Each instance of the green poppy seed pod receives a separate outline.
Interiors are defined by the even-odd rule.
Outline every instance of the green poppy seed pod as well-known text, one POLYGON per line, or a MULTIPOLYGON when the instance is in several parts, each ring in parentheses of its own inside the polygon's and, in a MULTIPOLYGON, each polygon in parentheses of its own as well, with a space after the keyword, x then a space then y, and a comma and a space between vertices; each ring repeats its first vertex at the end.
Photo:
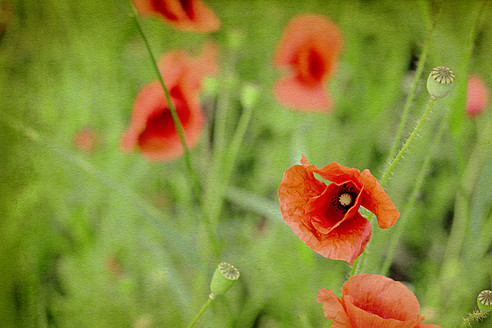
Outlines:
POLYGON ((445 96, 450 93, 453 87, 455 79, 455 75, 453 71, 447 67, 441 65, 432 69, 427 81, 427 88, 429 93, 433 99, 441 98, 445 96))
POLYGON ((484 290, 478 295, 477 300, 477 304, 479 308, 482 312, 488 312, 492 311, 492 291, 490 290, 484 290))
POLYGON ((240 274, 238 270, 232 265, 225 262, 221 262, 218 266, 213 275, 212 280, 210 285, 211 293, 213 294, 209 297, 213 299, 216 295, 221 295, 227 292, 232 286, 239 278, 240 274))

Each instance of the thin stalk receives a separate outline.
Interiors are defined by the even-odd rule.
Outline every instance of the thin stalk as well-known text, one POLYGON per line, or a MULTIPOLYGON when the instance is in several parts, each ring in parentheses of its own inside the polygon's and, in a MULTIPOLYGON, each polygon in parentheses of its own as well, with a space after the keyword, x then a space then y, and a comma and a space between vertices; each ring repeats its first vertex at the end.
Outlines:
POLYGON ((388 156, 388 161, 391 161, 395 156, 399 145, 401 141, 401 137, 408 118, 409 111, 412 103, 415 97, 415 95, 424 67, 432 38, 436 29, 436 22, 437 22, 441 12, 440 10, 427 36, 420 58, 419 58, 412 86, 405 103, 403 111, 398 130, 395 137, 394 141, 388 156))
POLYGON ((201 191, 200 183, 194 170, 191 163, 191 157, 190 152, 185 139, 183 127, 176 110, 176 108, 171 98, 169 91, 166 86, 160 73, 158 66, 157 61, 153 53, 148 40, 138 19, 138 15, 135 9, 130 0, 128 0, 129 5, 131 9, 134 20, 140 34, 146 46, 148 52, 154 69, 165 94, 166 100, 175 126, 184 151, 184 156, 187 168, 191 177, 193 182, 192 182, 195 189, 196 197, 201 200, 201 191))
POLYGON ((387 274, 394 257, 394 254, 400 238, 408 220, 410 212, 414 206, 417 196, 421 189, 428 170, 431 163, 432 157, 440 143, 443 134, 447 126, 447 116, 444 116, 441 121, 439 129, 437 134, 434 138, 434 140, 424 160, 424 162, 419 173, 415 184, 406 206, 402 212, 402 214, 397 223, 397 230, 392 234, 386 258, 382 266, 380 274, 385 275, 387 274))
POLYGON ((172 101, 169 91, 166 86, 160 73, 157 63, 157 61, 153 53, 148 40, 138 19, 138 15, 130 0, 128 0, 135 23, 144 41, 150 57, 154 69, 158 77, 158 79, 164 91, 166 99, 170 112, 184 151, 184 156, 188 172, 191 178, 191 183, 193 192, 196 198, 203 209, 202 214, 206 232, 208 236, 212 250, 215 255, 218 255, 218 246, 215 239, 215 229, 211 220, 204 207, 204 200, 202 196, 202 187, 197 175, 192 165, 190 152, 185 140, 183 128, 174 104, 172 101))
POLYGON ((476 311, 474 312, 469 314, 467 318, 463 320, 462 324, 458 327, 461 328, 471 327, 471 323, 474 321, 478 321, 484 319, 487 315, 487 313, 480 311, 476 311))
POLYGON ((358 272, 359 272, 359 258, 361 257, 357 257, 354 263, 351 268, 351 270, 349 276, 350 277, 354 275, 358 272))
POLYGON ((431 98, 428 104, 426 109, 421 117, 417 123, 416 127, 414 129, 399 152, 387 167, 384 172, 380 182, 381 186, 384 188, 388 180, 397 164, 401 160, 411 144, 420 131, 424 123, 427 119, 431 111, 436 99, 431 98))
POLYGON ((225 183, 229 180, 231 175, 233 171, 234 164, 237 158, 240 148, 242 142, 251 118, 253 110, 249 107, 244 107, 240 118, 234 135, 228 148, 227 155, 224 161, 224 167, 225 183))
POLYGON ((232 53, 225 61, 223 67, 223 71, 220 77, 221 87, 218 94, 216 106, 214 110, 214 124, 212 154, 212 162, 209 180, 205 194, 205 200, 207 214, 210 219, 213 231, 215 230, 219 221, 219 217, 223 200, 225 187, 227 180, 224 176, 224 164, 227 154, 227 128, 229 108, 231 107, 230 96, 234 87, 234 73, 235 53, 232 53))
MULTIPOLYGON (((380 184, 384 188, 389 178, 397 164, 401 160, 411 144, 420 131, 424 123, 427 119, 434 105, 435 99, 431 98, 425 110, 414 129, 399 152, 392 161, 386 168, 383 174, 380 184)), ((352 267, 350 275, 360 272, 364 264, 367 252, 367 246, 366 249, 362 254, 360 260, 355 263, 352 267)), ((368 221, 372 224, 375 216, 371 211, 367 216, 368 221)))
POLYGON ((193 320, 187 327, 187 328, 191 328, 194 327, 197 322, 208 307, 212 302, 214 299, 210 297, 209 297, 205 304, 202 307, 193 320))

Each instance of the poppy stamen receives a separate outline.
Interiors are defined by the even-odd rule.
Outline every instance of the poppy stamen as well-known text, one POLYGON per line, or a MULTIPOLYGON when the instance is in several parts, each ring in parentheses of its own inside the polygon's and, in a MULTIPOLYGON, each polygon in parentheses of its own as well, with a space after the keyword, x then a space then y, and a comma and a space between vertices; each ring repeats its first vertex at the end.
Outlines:
POLYGON ((352 196, 348 193, 344 193, 340 195, 338 200, 341 205, 345 207, 351 204, 352 202, 352 196))

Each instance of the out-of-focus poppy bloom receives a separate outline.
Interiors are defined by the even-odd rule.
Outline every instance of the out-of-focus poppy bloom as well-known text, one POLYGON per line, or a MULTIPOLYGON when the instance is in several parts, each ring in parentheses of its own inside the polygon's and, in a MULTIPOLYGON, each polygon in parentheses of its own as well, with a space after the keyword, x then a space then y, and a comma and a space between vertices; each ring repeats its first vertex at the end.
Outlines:
POLYGON ((469 76, 467 88, 467 93, 466 112, 468 116, 475 116, 483 112, 483 110, 488 106, 489 93, 488 89, 485 83, 481 77, 476 74, 469 76))
POLYGON ((423 324, 424 317, 419 315, 420 306, 418 301, 414 294, 404 285, 385 276, 370 274, 353 275, 349 281, 345 282, 342 288, 342 295, 340 299, 330 290, 320 289, 318 292, 317 302, 323 303, 323 311, 326 318, 333 321, 332 328, 426 328, 438 328, 441 326, 430 324, 423 324))
POLYGON ((300 110, 311 111, 328 111, 332 109, 333 103, 326 90, 324 84, 335 72, 337 59, 343 44, 341 33, 335 24, 324 16, 308 14, 293 18, 286 28, 276 51, 274 62, 277 68, 290 68, 291 73, 277 81, 274 86, 274 93, 278 101, 285 106, 300 110))
POLYGON ((141 15, 156 16, 160 18, 175 28, 186 31, 206 33, 219 30, 220 26, 220 22, 212 10, 201 0, 133 0, 134 6, 141 15))
POLYGON ((83 151, 87 153, 91 153, 96 149, 98 142, 98 136, 96 132, 92 129, 90 128, 85 128, 81 130, 75 135, 74 142, 76 147, 83 151))
MULTIPOLYGON (((128 152, 137 147, 146 159, 153 161, 165 161, 175 159, 183 154, 183 148, 168 106, 164 92, 159 81, 153 81, 142 89, 137 96, 134 104, 132 117, 130 126, 123 136, 121 142, 122 151, 128 152)), ((169 91, 178 116, 183 127, 185 139, 188 147, 191 148, 195 146, 199 139, 204 122, 204 118, 199 101, 199 93, 202 79, 207 75, 216 73, 217 67, 215 62, 216 51, 213 45, 207 44, 198 58, 191 58, 183 51, 172 51, 166 54, 159 62, 159 68, 165 84, 169 91)))
POLYGON ((370 238, 372 231, 370 223, 358 211, 361 205, 376 215, 379 226, 384 229, 391 227, 399 217, 399 212, 374 176, 366 169, 361 173, 358 169, 345 167, 337 163, 332 163, 320 169, 313 165, 308 164, 306 158, 302 156, 301 165, 294 165, 286 171, 279 189, 280 208, 285 222, 291 227, 298 237, 312 249, 327 258, 346 261, 353 265, 355 260, 364 250, 370 238), (315 172, 323 179, 333 182, 327 185, 314 177, 315 172))

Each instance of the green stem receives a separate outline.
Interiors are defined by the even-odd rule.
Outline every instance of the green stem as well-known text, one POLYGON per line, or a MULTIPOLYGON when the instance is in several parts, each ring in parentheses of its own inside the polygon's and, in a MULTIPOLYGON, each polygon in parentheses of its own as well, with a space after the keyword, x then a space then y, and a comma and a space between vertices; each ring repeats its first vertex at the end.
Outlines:
POLYGON ((209 297, 205 304, 202 307, 193 320, 187 327, 187 328, 191 328, 194 327, 197 322, 208 307, 212 302, 215 299, 210 297, 209 297))
POLYGON ((410 212, 415 204, 417 196, 420 191, 431 162, 432 157, 440 143, 443 134, 447 126, 447 116, 444 116, 441 121, 437 135, 434 137, 434 141, 429 150, 426 156, 409 199, 406 206, 402 212, 401 216, 397 222, 397 230, 392 234, 388 252, 380 273, 382 275, 386 275, 392 262, 397 245, 408 220, 410 212))
POLYGON ((211 228, 214 232, 218 224, 224 196, 225 185, 227 184, 227 180, 224 175, 224 164, 227 154, 227 127, 229 110, 231 107, 231 94, 233 93, 235 85, 234 74, 234 67, 236 60, 236 52, 231 52, 224 62, 219 79, 220 83, 220 87, 217 98, 217 102, 214 111, 213 143, 212 146, 212 163, 207 186, 205 193, 204 211, 206 211, 211 223, 211 228))
POLYGON ((471 327, 471 323, 474 321, 478 321, 485 318, 487 315, 487 313, 480 311, 476 311, 474 312, 469 314, 467 318, 463 320, 463 321, 459 328, 462 328, 471 327))
POLYGON ((183 127, 177 113, 176 108, 174 104, 171 99, 170 93, 166 86, 160 73, 156 58, 155 57, 150 46, 150 44, 146 36, 138 19, 138 15, 135 8, 132 4, 131 0, 127 0, 131 9, 134 20, 140 34, 143 39, 150 57, 154 69, 157 74, 160 83, 163 89, 170 112, 180 140, 184 151, 184 156, 187 168, 191 177, 193 181, 193 185, 196 190, 195 191, 197 198, 201 201, 201 189, 199 181, 191 163, 191 159, 190 152, 185 139, 183 127))
MULTIPOLYGON (((389 178, 397 164, 401 160, 411 144, 420 131, 424 123, 427 119, 431 111, 435 101, 436 100, 431 98, 424 112, 418 122, 416 126, 405 143, 402 147, 400 151, 386 168, 383 174, 380 184, 384 188, 389 178)), ((366 249, 361 255, 361 259, 352 266, 351 275, 360 272, 364 264, 367 252, 367 246, 366 249)), ((372 212, 367 215, 368 220, 371 225, 375 216, 372 212)))
MULTIPOLYGON (((201 184, 192 166, 190 152, 185 140, 183 128, 180 120, 177 114, 176 108, 173 102, 172 102, 170 94, 166 86, 160 73, 156 59, 151 49, 150 44, 140 24, 136 10, 132 4, 131 0, 128 0, 135 23, 144 41, 159 81, 164 91, 171 115, 183 148, 186 165, 189 174, 191 178, 191 183, 193 192, 198 202, 203 208, 204 200, 202 196, 202 189, 201 184)), ((212 252, 216 255, 218 255, 218 247, 215 238, 215 230, 210 218, 207 214, 206 210, 202 210, 202 214, 206 232, 210 241, 212 252)))
MULTIPOLYGON (((359 263, 359 258, 361 257, 357 257, 355 261, 351 268, 351 270, 349 276, 350 277, 354 275, 358 272, 359 272, 359 267, 358 269, 359 263)), ((361 263, 363 260, 362 258, 362 260, 361 263)))
POLYGON ((405 143, 402 147, 400 151, 395 157, 385 170, 382 178, 380 182, 382 187, 384 188, 388 180, 397 164, 401 160, 411 144, 420 131, 424 123, 427 119, 431 111, 436 99, 431 98, 428 104, 426 109, 421 117, 417 123, 416 127, 414 129, 405 143))
MULTIPOLYGON (((411 105, 414 99, 415 95, 423 70, 425 64, 431 41, 435 31, 436 24, 434 23, 430 30, 431 30, 427 37, 420 57, 417 66, 412 86, 405 103, 404 108, 396 136, 388 156, 388 161, 392 160, 396 154, 397 148, 400 143, 402 134, 407 120, 411 105)), ((434 21, 437 22, 441 11, 440 9, 438 16, 434 21)))

